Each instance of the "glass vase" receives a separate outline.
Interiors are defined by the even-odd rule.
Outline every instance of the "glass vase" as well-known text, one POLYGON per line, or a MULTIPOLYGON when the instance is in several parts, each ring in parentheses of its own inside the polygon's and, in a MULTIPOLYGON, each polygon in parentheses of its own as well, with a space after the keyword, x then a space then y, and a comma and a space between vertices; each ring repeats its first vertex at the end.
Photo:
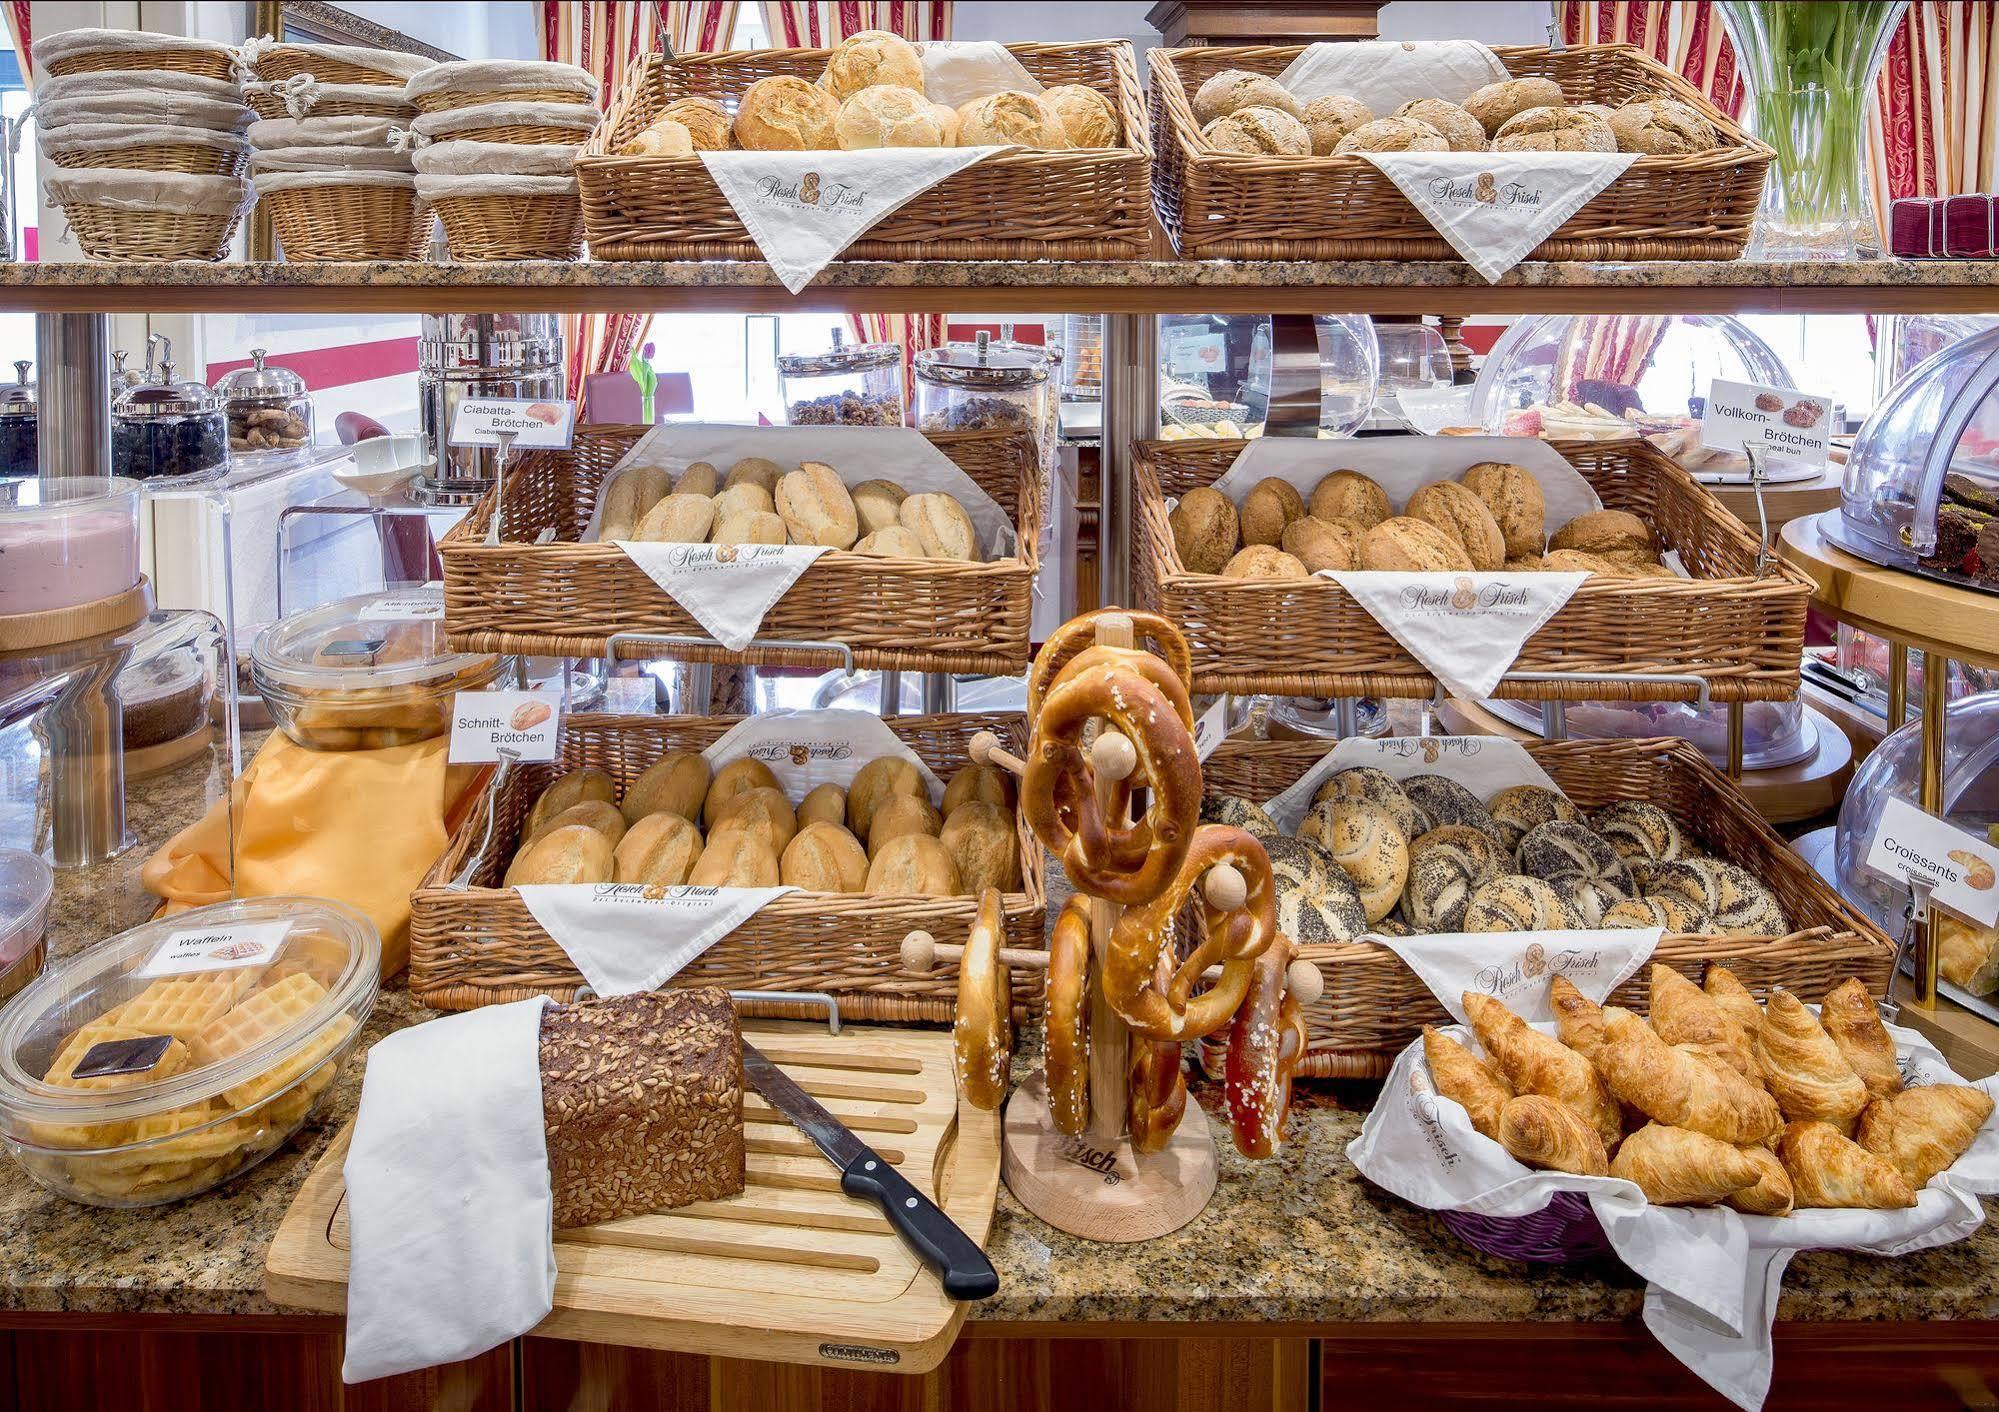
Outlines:
POLYGON ((1743 118, 1753 134, 1776 152, 1767 175, 1752 256, 1768 260, 1840 260, 1881 253, 1867 173, 1867 115, 1879 72, 1908 0, 1721 0, 1718 5, 1738 59, 1747 92, 1743 118))

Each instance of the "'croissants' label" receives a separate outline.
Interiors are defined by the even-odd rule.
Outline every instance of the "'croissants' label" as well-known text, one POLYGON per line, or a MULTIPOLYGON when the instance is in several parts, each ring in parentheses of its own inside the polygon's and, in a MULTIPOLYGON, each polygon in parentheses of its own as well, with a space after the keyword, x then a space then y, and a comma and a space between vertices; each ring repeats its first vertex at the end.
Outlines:
POLYGON ((1865 860, 1869 869, 1895 880, 1928 885, 1932 901, 1984 927, 1999 924, 1999 859, 1999 848, 1898 798, 1890 798, 1884 808, 1865 860))
POLYGON ((1488 698, 1518 657, 1526 642, 1558 611, 1589 576, 1581 572, 1413 573, 1326 570, 1373 618, 1454 694, 1472 699, 1488 698))
POLYGON ((458 693, 453 700, 453 720, 448 759, 452 764, 491 763, 508 756, 523 762, 554 760, 560 723, 561 697, 555 691, 483 691, 458 693))

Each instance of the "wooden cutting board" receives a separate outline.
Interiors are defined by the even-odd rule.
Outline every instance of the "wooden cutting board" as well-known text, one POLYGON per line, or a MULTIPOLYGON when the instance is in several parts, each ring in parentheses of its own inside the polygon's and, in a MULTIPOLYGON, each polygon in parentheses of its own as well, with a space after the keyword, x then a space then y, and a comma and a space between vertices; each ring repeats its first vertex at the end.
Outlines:
MULTIPOLYGON (((751 1089, 745 1096, 747 1188, 734 1198, 555 1233, 557 1276, 553 1311, 534 1335, 741 1358, 922 1373, 937 1366, 954 1341, 968 1307, 945 1297, 936 1275, 910 1252, 874 1206, 840 1192, 837 1171, 796 1128, 751 1089)), ((744 1035, 931 1198, 981 1245, 990 1232, 999 1177, 998 1116, 958 1102, 949 1032, 850 1028, 836 1036, 812 1025, 752 1022, 744 1035)), ((300 1190, 266 1258, 266 1290, 274 1303, 332 1313, 345 1312, 349 1236, 342 1169, 352 1132, 350 1123, 300 1190)))

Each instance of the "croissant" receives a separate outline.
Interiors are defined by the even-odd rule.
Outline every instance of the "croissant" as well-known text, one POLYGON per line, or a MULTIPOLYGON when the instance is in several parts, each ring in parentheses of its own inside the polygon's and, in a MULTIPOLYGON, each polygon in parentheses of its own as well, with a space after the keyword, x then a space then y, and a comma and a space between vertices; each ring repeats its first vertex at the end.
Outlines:
POLYGON ((1850 978, 1829 992, 1821 1003, 1820 1021, 1849 1065, 1862 1080, 1871 1098, 1881 1099, 1901 1092, 1902 1082, 1897 1051, 1866 988, 1858 978, 1850 978))
POLYGON ((1766 1084, 1787 1119, 1828 1122, 1846 1134, 1868 1101, 1867 1088, 1817 1019, 1795 996, 1784 990, 1772 990, 1756 1040, 1756 1052, 1766 1084))
POLYGON ((1725 1143, 1740 1145, 1765 1141, 1781 1130, 1783 1119, 1773 1098, 1738 1072, 1701 1051, 1669 1046, 1648 1026, 1626 1011, 1606 1012, 1607 1042, 1596 1061, 1615 1095, 1658 1122, 1695 1131, 1725 1143))
POLYGON ((1466 1015, 1485 1050, 1520 1094, 1539 1094, 1567 1104, 1595 1129, 1607 1149, 1622 1134, 1620 1111, 1605 1082, 1590 1061, 1553 1038, 1531 1028, 1500 1001, 1487 995, 1466 991, 1462 1000, 1466 1015))
POLYGON ((1635 1182, 1651 1203, 1662 1205, 1708 1206, 1758 1182, 1761 1173, 1756 1163, 1735 1146, 1695 1132, 1652 1122, 1625 1138, 1609 1168, 1609 1175, 1635 1182))
POLYGON ((1805 1120, 1788 1124, 1775 1149, 1790 1178, 1797 1208, 1901 1209, 1916 1205, 1915 1189, 1893 1164, 1859 1146, 1828 1122, 1805 1120))
POLYGON ((1610 1171, 1604 1143, 1596 1130, 1567 1104, 1537 1094, 1514 1097, 1505 1103, 1499 1116, 1498 1140, 1513 1157, 1530 1166, 1592 1176, 1603 1176, 1610 1171))
POLYGON ((1913 1186, 1919 1189, 1963 1155, 1994 1110, 1994 1100, 1981 1089, 1959 1085, 1935 1085, 1912 1089, 1874 1101, 1860 1118, 1858 1140, 1861 1147, 1893 1164, 1913 1186))
POLYGON ((1737 1149, 1759 1169, 1759 1179, 1755 1185, 1741 1188, 1725 1199, 1727 1205, 1740 1212, 1776 1217, 1788 1216, 1794 1208, 1794 1194, 1791 1181, 1782 1163, 1773 1151, 1764 1146, 1751 1146, 1737 1149))
POLYGON ((1564 976, 1556 975, 1551 982, 1550 999, 1560 1042, 1592 1061, 1604 1042, 1604 1011, 1564 976))
POLYGON ((1669 1044, 1690 1046, 1711 1054, 1753 1080, 1761 1078, 1748 1036, 1708 994, 1672 968, 1655 963, 1650 969, 1651 1023, 1658 1035, 1669 1044))
POLYGON ((1760 1027, 1763 1012, 1753 993, 1749 991, 1731 971, 1717 963, 1711 963, 1705 972, 1704 991, 1752 1040, 1760 1027))
POLYGON ((1436 1092, 1460 1103, 1465 1109, 1475 1130, 1496 1142, 1501 1108, 1513 1095, 1513 1089, 1484 1058, 1476 1055, 1453 1039, 1426 1025, 1422 1031, 1425 1056, 1436 1092))

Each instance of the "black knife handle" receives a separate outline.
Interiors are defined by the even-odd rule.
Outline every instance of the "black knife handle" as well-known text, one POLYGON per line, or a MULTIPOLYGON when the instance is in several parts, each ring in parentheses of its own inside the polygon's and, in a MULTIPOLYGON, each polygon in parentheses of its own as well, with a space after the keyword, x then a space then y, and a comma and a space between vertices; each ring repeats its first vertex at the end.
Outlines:
POLYGON ((992 1296, 999 1288, 999 1276, 983 1252, 950 1218, 872 1149, 865 1148, 840 1174, 843 1192, 877 1203, 906 1242, 940 1274, 944 1292, 955 1300, 976 1300, 992 1296))

